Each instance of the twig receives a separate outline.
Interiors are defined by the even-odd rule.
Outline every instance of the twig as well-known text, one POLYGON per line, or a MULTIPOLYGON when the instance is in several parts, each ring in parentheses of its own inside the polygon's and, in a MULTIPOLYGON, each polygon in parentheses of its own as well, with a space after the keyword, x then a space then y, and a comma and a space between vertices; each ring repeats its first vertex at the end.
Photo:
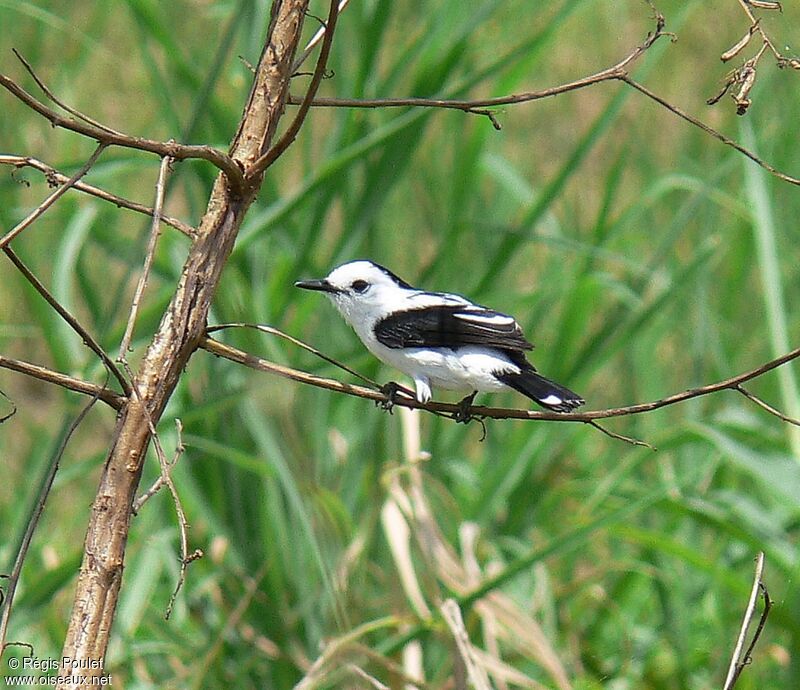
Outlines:
POLYGON ((245 175, 246 179, 253 180, 263 173, 294 141, 304 121, 324 75, 339 12, 339 0, 330 0, 330 8, 323 39, 314 73, 306 93, 292 122, 276 144, 247 168, 245 175))
POLYGON ((0 85, 11 93, 30 108, 51 122, 53 126, 69 130, 95 140, 107 146, 117 146, 139 150, 173 158, 177 160, 200 159, 208 161, 225 173, 232 190, 239 193, 244 185, 244 177, 239 164, 226 154, 210 146, 185 145, 172 142, 163 142, 119 133, 104 126, 96 126, 88 122, 64 117, 38 100, 6 75, 0 74, 0 85))
POLYGON ((73 108, 59 99, 37 75, 32 66, 20 52, 16 48, 12 48, 12 51, 39 87, 51 101, 66 111, 79 119, 112 135, 122 135, 121 133, 106 126, 73 108))
POLYGON ((787 59, 777 50, 769 37, 761 26, 759 19, 755 17, 751 10, 747 0, 738 0, 740 5, 747 16, 751 24, 751 31, 758 32, 765 46, 767 46, 777 60, 779 65, 782 65, 787 59))
POLYGON ((0 240, 0 248, 4 248, 16 237, 40 217, 67 191, 71 188, 89 171, 105 148, 105 144, 101 143, 82 167, 62 185, 55 190, 44 200, 25 218, 4 235, 0 240))
MULTIPOLYGON (((177 438, 176 450, 171 464, 167 459, 152 417, 139 391, 138 386, 134 383, 132 388, 134 397, 141 406, 159 463, 161 484, 167 486, 172 498, 178 520, 180 543, 180 564, 179 575, 174 590, 169 599, 165 613, 166 621, 170 618, 177 596, 185 582, 186 570, 189 564, 203 557, 204 553, 201 549, 196 549, 189 555, 188 534, 189 525, 178 492, 171 475, 171 470, 177 462, 185 449, 181 439, 182 425, 180 420, 176 419, 177 438)), ((133 376, 126 359, 122 357, 122 364, 133 381, 133 376)), ((137 501, 139 508, 150 496, 145 496, 141 501, 137 501)), ((131 504, 131 513, 136 514, 135 504, 131 504)), ((158 491, 159 487, 153 490, 151 495, 158 491)))
POLYGON ((764 553, 760 551, 756 558, 755 574, 750 596, 741 626, 723 687, 723 690, 731 690, 736 683, 743 669, 751 660, 751 654, 762 631, 771 606, 771 601, 762 579, 764 564, 764 553), (763 591, 765 602, 764 609, 757 628, 746 652, 742 655, 747 632, 754 616, 757 599, 759 591, 763 591))
POLYGON ((166 621, 170 618, 178 595, 185 582, 187 566, 205 555, 201 549, 195 549, 190 555, 188 551, 188 531, 189 525, 173 480, 171 474, 172 470, 175 466, 185 450, 182 440, 182 423, 176 418, 177 444, 171 463, 167 461, 159 438, 155 432, 154 428, 150 428, 159 461, 161 474, 151 487, 132 505, 131 512, 136 515, 145 502, 158 492, 162 486, 166 485, 169 489, 178 518, 181 549, 179 575, 174 589, 169 599, 164 616, 166 621))
POLYGON ((62 306, 9 246, 2 248, 8 257, 26 279, 46 301, 68 324, 82 339, 85 344, 100 358, 106 368, 120 384, 125 395, 129 397, 131 388, 128 382, 115 364, 91 335, 66 308, 62 306))
MULTIPOLYGON (((691 399, 728 389, 737 390, 741 384, 756 378, 800 356, 800 348, 791 351, 756 368, 725 380, 677 393, 655 401, 621 407, 581 412, 564 413, 474 406, 470 410, 473 415, 496 419, 522 419, 588 423, 594 420, 618 417, 648 412, 691 399)), ((387 396, 379 391, 322 377, 274 363, 215 340, 207 336, 200 340, 199 346, 211 353, 255 369, 321 388, 379 402, 388 402, 387 396)), ((439 402, 420 403, 415 399, 397 397, 393 402, 401 407, 453 414, 459 411, 459 405, 439 402)))
POLYGON ((169 157, 162 158, 155 189, 155 197, 150 236, 148 242, 144 263, 132 301, 128 320, 121 343, 117 361, 124 361, 129 350, 141 299, 148 281, 151 268, 161 227, 160 223, 165 193, 166 176, 172 161, 169 157))
POLYGON ((750 392, 740 385, 733 387, 754 403, 766 411, 775 416, 783 421, 796 426, 800 426, 800 420, 791 417, 786 415, 750 392))
POLYGON ((791 176, 781 172, 776 168, 733 140, 696 118, 670 103, 627 75, 621 75, 617 78, 664 107, 674 114, 730 147, 741 153, 773 175, 784 181, 794 185, 800 185, 800 179, 791 176))
POLYGON ((2 614, 0 618, 0 656, 6 647, 6 638, 14 596, 24 562, 34 534, 48 497, 60 463, 69 441, 77 428, 100 397, 96 393, 91 400, 83 407, 77 416, 69 425, 57 449, 43 478, 36 500, 19 545, 12 570, 8 577, 8 583, 2 603, 2 614))
POLYGON ((280 337, 309 352, 335 366, 349 373, 375 389, 380 390, 381 386, 372 380, 340 362, 302 341, 273 327, 263 324, 257 324, 236 322, 234 323, 216 324, 207 328, 205 333, 209 334, 218 331, 233 328, 248 328, 280 337))
MULTIPOLYGON (((665 21, 663 15, 655 11, 656 28, 646 36, 645 40, 620 61, 609 67, 593 74, 564 84, 544 89, 497 97, 482 99, 443 99, 419 97, 365 99, 315 98, 310 104, 315 107, 378 108, 395 107, 429 107, 459 110, 474 114, 487 115, 489 111, 477 109, 493 108, 544 99, 607 81, 617 79, 626 74, 629 66, 645 53, 660 37, 674 35, 664 31, 665 21)), ((307 94, 302 100, 291 96, 288 103, 294 105, 298 105, 306 101, 307 94)))
MULTIPOLYGON (((292 66, 292 73, 296 73, 305 61, 310 55, 314 48, 324 36, 326 31, 327 26, 323 23, 323 25, 308 42, 300 56, 296 59, 292 66)), ((340 16, 349 3, 350 0, 339 0, 338 11, 340 16)))
MULTIPOLYGON (((4 423, 14 416, 17 412, 17 407, 13 400, 8 396, 0 389, 0 394, 11 406, 11 411, 1 416, 0 417, 0 424, 4 423)), ((2 604, 2 598, 0 598, 0 604, 2 604)), ((0 360, 2 360, 1 356, 0 360)))
POLYGON ((0 355, 0 367, 15 371, 49 383, 54 384, 73 391, 96 397, 118 411, 126 402, 126 398, 110 388, 87 382, 36 364, 10 358, 0 355))
MULTIPOLYGON (((43 173, 51 185, 68 183, 71 179, 51 166, 38 159, 27 156, 8 155, 0 154, 0 165, 10 165, 18 169, 24 167, 30 167, 43 173)), ((152 217, 153 209, 141 204, 129 200, 92 185, 77 180, 71 185, 72 189, 88 194, 112 203, 118 206, 152 217)), ((192 226, 178 219, 169 216, 161 215, 161 222, 171 226, 191 238, 195 236, 196 232, 192 226)))
POLYGON ((604 434, 612 438, 623 441, 632 445, 645 447, 651 450, 656 451, 655 447, 648 443, 635 438, 626 436, 609 430, 594 421, 589 421, 588 424, 602 432, 604 434))
MULTIPOLYGON (((132 512, 135 516, 140 511, 142 506, 164 486, 164 476, 162 472, 149 489, 138 498, 132 505, 132 512)), ((182 440, 182 435, 183 427, 180 419, 175 420, 177 435, 177 441, 175 450, 172 461, 167 465, 170 471, 175 466, 185 450, 182 440)))

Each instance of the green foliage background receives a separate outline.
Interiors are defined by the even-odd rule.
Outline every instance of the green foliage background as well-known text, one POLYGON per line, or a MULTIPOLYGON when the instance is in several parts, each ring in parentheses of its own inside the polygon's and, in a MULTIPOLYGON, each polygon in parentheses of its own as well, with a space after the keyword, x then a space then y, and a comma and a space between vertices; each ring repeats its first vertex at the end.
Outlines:
MULTIPOLYGON (((425 288, 454 290, 517 316, 536 345, 536 366, 584 394, 591 409, 647 401, 748 370, 798 344, 800 192, 621 84, 609 83, 548 100, 499 110, 499 133, 486 118, 436 110, 313 110, 294 148, 271 169, 227 268, 211 320, 268 323, 383 381, 396 374, 377 365, 319 295, 297 294, 291 283, 356 257, 371 257, 425 288)), ((609 428, 649 441, 659 452, 633 447, 579 425, 493 421, 482 444, 479 430, 425 415, 422 425, 424 485, 439 527, 453 545, 465 520, 479 525, 479 563, 530 564, 501 586, 519 608, 538 619, 577 688, 720 688, 750 587, 755 553, 766 551, 766 581, 776 605, 740 688, 793 688, 800 676, 799 589, 800 433, 730 391, 609 424, 609 428)), ((388 479, 402 462, 400 422, 367 402, 261 375, 198 351, 159 428, 168 453, 175 445, 174 418, 183 421, 186 452, 174 474, 191 526, 190 541, 207 555, 192 565, 170 622, 162 618, 178 572, 178 533, 171 499, 162 492, 133 522, 115 634, 106 666, 121 687, 291 687, 326 641, 389 615, 399 616, 360 639, 378 652, 396 647, 405 629, 421 640, 430 686, 443 688, 452 673, 452 642, 440 620, 420 623, 404 594, 380 519, 388 479)), ((269 12, 266 2, 1 2, 0 69, 36 90, 9 50, 16 46, 62 100, 126 133, 227 147, 251 80, 245 60, 256 62, 269 12)), ((653 28, 651 11, 643 2, 545 1, 352 1, 340 21, 323 96, 496 96, 550 86, 597 71, 619 60, 653 28)), ((763 59, 748 116, 738 119, 729 100, 708 108, 728 69, 718 59, 748 28, 738 3, 658 2, 678 42, 660 41, 636 66, 634 76, 664 97, 744 143, 781 170, 800 174, 798 74, 763 59)), ((13 246, 111 353, 117 351, 147 238, 147 219, 71 192, 13 246)), ((60 655, 88 514, 115 418, 99 404, 70 443, 22 574, 9 639, 31 642, 40 658, 60 655)), ((9 569, 45 467, 83 399, 3 370, 0 387, 19 409, 0 429, 0 567, 9 569)), ((93 356, 5 262, 0 293, 0 351, 98 382, 104 377, 93 356)), ((70 175, 89 157, 93 143, 57 130, 3 92, 0 150, 39 157, 70 175)), ((136 334, 134 363, 153 331, 181 270, 188 240, 165 227, 136 334)), ((87 181, 150 205, 159 160, 117 149, 105 152, 87 181)), ((178 164, 170 180, 167 211, 195 224, 202 213, 216 170, 198 162, 178 164)), ((44 197, 48 189, 38 172, 4 170, 0 176, 0 225, 7 231, 44 197)), ((251 332, 227 333, 228 341, 273 360, 336 378, 345 374, 284 342, 251 332)), ((800 411, 792 365, 753 384, 751 390, 790 414, 800 411)), ((800 10, 787 2, 784 14, 766 13, 763 26, 796 56, 800 10)), ((417 550, 416 569, 430 605, 448 593, 417 550)), ((552 681, 530 655, 509 651, 505 660, 549 687, 552 681)), ((386 682, 397 682, 379 663, 360 657, 359 664, 386 682)), ((482 631, 470 606, 463 607, 470 635, 480 645, 482 631)), ((491 403, 519 406, 527 401, 509 394, 491 403)), ((143 486, 159 473, 152 457, 143 486)), ((293 93, 300 96, 308 79, 298 75, 293 93)), ((331 678, 328 686, 364 682, 331 678)))

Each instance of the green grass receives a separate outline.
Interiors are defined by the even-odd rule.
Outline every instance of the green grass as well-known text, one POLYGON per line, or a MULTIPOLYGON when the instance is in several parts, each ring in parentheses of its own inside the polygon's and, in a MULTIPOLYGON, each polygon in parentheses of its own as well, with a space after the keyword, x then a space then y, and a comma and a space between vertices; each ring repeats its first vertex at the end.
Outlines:
MULTIPOLYGON (((186 451, 173 474, 191 526, 189 544, 207 555, 191 565, 169 622, 163 616, 179 572, 175 510, 167 493, 154 497, 133 521, 117 619, 106 667, 124 687, 293 687, 332 640, 317 687, 352 687, 351 662, 395 688, 404 645, 419 642, 429 687, 446 687, 454 672, 452 636, 436 611, 446 596, 460 600, 468 635, 479 648, 488 644, 476 595, 492 589, 507 597, 510 613, 498 643, 505 663, 548 687, 556 687, 546 660, 556 658, 575 688, 720 688, 749 593, 756 552, 766 552, 766 582, 775 605, 760 644, 736 688, 793 688, 799 675, 800 473, 797 432, 730 391, 607 423, 608 428, 655 445, 657 452, 616 441, 585 425, 487 421, 487 433, 428 415, 421 419, 421 446, 431 458, 408 470, 402 422, 367 402, 259 374, 199 351, 193 357, 159 427, 168 455, 177 442, 173 419, 183 420, 186 451), (389 497, 411 503, 409 564, 390 549, 381 512, 389 497), (476 525, 480 583, 466 577, 460 536, 468 523, 476 525), (398 572, 409 565, 433 618, 418 618, 398 572), (458 564, 447 573, 430 544, 449 549, 458 564), (538 625, 551 651, 520 643, 538 625)), ((397 375, 373 360, 325 301, 290 286, 352 258, 370 257, 429 289, 453 290, 517 316, 537 348, 532 355, 538 368, 584 394, 591 409, 647 401, 748 370, 797 344, 800 274, 796 254, 800 193, 619 83, 609 83, 544 101, 499 109, 500 133, 485 118, 457 112, 393 109, 312 111, 296 143, 268 174, 258 201, 250 210, 213 307, 211 322, 258 321, 284 330, 382 382, 397 375)), ((35 89, 9 51, 16 46, 63 99, 101 121, 132 134, 228 147, 250 82, 246 61, 257 60, 269 7, 254 2, 186 3, 9 3, 1 2, 0 69, 35 89)), ((322 96, 492 96, 546 87, 594 72, 620 59, 653 28, 647 4, 570 0, 548 3, 379 2, 350 5, 341 17, 322 96)), ((798 176, 797 74, 762 62, 750 113, 739 123, 729 102, 706 107, 728 69, 718 58, 747 29, 739 8, 670 0, 658 5, 680 41, 658 43, 634 69, 636 78, 788 172, 798 176)), ((112 355, 117 353, 147 239, 148 219, 70 192, 13 246, 112 355)), ((39 658, 60 655, 88 514, 115 419, 98 405, 70 443, 23 571, 9 638, 32 643, 39 658)), ((0 572, 10 569, 37 482, 78 406, 75 396, 2 370, 0 388, 19 409, 0 429, 0 572)), ((0 352, 102 382, 102 367, 6 262, 0 292, 0 352)), ((91 143, 53 128, 1 93, 0 150, 34 155, 70 174, 91 154, 91 143)), ((165 227, 136 330, 134 364, 154 330, 181 271, 188 240, 165 227)), ((131 151, 109 150, 86 181, 151 204, 159 160, 131 151)), ((215 173, 207 163, 178 164, 170 177, 166 210, 192 224, 201 216, 215 173)), ((279 339, 249 331, 225 332, 224 340, 278 362, 349 381, 344 373, 279 339)), ((48 193, 37 172, 0 173, 0 228, 9 229, 48 193)), ((798 414, 795 364, 752 382, 751 391, 790 414, 798 414)), ((800 17, 788 3, 784 15, 765 15, 764 25, 782 47, 800 17)), ((527 401, 509 393, 482 400, 523 407, 527 401)), ((147 460, 143 489, 159 476, 155 457, 147 460)), ((297 76, 292 92, 300 95, 309 78, 297 76)))

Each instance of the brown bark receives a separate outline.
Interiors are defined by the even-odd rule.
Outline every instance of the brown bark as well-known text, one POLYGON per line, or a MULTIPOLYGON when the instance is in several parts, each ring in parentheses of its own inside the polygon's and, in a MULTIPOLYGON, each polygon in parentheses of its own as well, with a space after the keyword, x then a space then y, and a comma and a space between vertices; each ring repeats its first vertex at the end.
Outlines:
MULTIPOLYGON (((232 190, 222 173, 215 183, 208 206, 186 260, 179 283, 133 381, 134 390, 120 414, 92 509, 86 538, 84 556, 77 584, 74 604, 62 655, 74 660, 96 663, 104 658, 117 604, 133 502, 150 438, 149 426, 157 424, 187 362, 203 336, 208 311, 246 211, 260 188, 261 177, 249 179, 242 190, 232 190)), ((258 64, 251 93, 229 153, 245 170, 267 150, 273 137, 288 94, 291 66, 300 36, 307 0, 276 0, 265 48, 258 64)), ((90 676, 104 673, 101 667, 77 672, 90 676)))

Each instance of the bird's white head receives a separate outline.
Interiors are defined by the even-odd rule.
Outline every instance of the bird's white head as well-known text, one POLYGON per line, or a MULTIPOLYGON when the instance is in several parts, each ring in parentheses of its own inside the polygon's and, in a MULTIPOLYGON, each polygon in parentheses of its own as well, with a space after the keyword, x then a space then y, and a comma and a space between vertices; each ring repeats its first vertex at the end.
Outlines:
POLYGON ((336 268, 324 279, 297 281, 295 286, 300 288, 325 292, 348 323, 356 327, 368 323, 373 323, 400 306, 410 293, 417 292, 412 286, 383 266, 367 260, 357 260, 342 265, 336 268))

